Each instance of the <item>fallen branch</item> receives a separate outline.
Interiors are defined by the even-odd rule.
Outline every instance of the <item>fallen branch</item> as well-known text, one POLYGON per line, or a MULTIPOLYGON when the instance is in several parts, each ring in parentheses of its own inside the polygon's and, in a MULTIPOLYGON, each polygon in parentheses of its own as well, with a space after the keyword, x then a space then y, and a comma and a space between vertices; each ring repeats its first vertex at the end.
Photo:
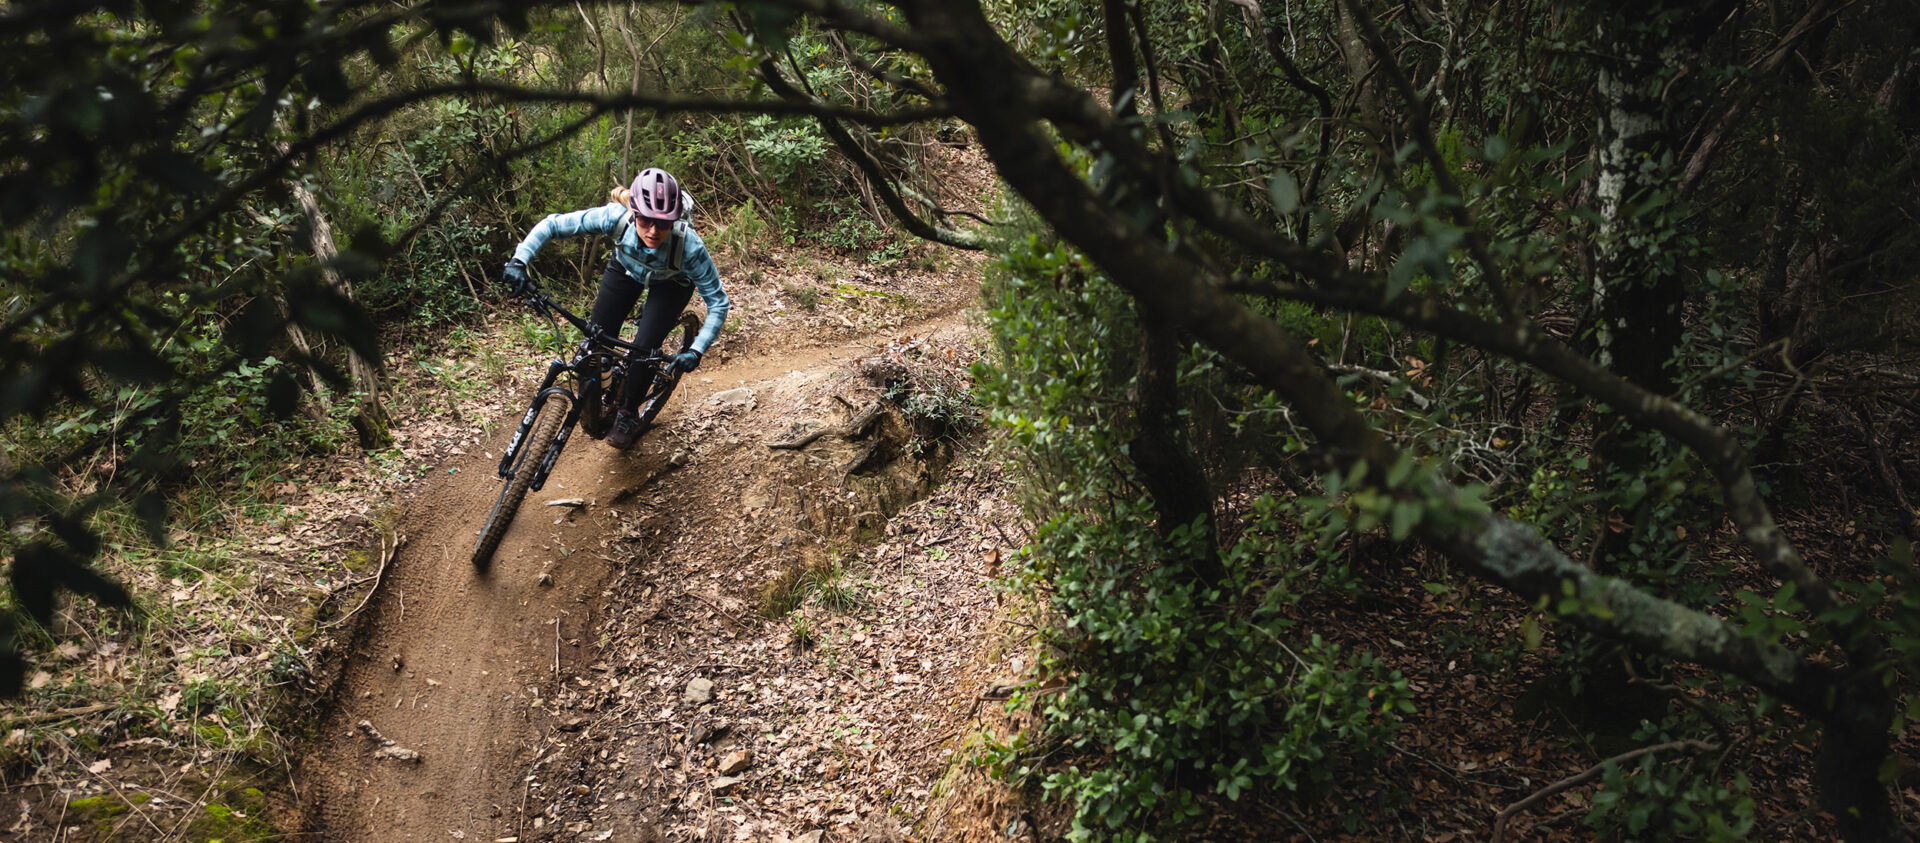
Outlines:
POLYGON ((830 434, 848 438, 855 438, 863 434, 884 411, 884 404, 876 400, 856 417, 845 425, 824 428, 790 440, 766 443, 769 449, 780 449, 795 450, 804 448, 821 438, 830 434))
POLYGON ((912 749, 912 752, 916 754, 924 752, 940 744, 957 737, 960 730, 956 728, 945 731, 930 740, 924 741, 912 749))
POLYGON ((1898 473, 1893 469, 1881 440, 1876 433, 1873 417, 1867 405, 1863 402, 1853 408, 1872 465, 1878 478, 1900 512, 1903 522, 1900 526, 1910 539, 1920 540, 1920 509, 1913 505, 1905 493, 1905 487, 1898 473))
POLYGON ((417 763, 422 761, 421 755, 417 751, 398 746, 395 742, 384 737, 368 720, 362 719, 355 726, 364 734, 382 745, 374 751, 373 756, 376 760, 396 760, 417 763))
MULTIPOLYGON (((327 625, 327 628, 333 628, 343 625, 367 606, 374 594, 378 593, 387 571, 398 550, 406 542, 406 537, 396 532, 382 532, 382 553, 380 566, 373 580, 373 585, 357 606, 337 620, 327 625)), ((402 614, 404 610, 402 602, 402 614)))
POLYGON ((746 629, 751 628, 751 625, 718 603, 702 594, 688 590, 681 593, 685 595, 692 597, 702 602, 733 623, 737 628, 746 629))
POLYGON ((112 709, 114 706, 110 704, 96 704, 92 705, 20 715, 8 718, 7 723, 12 726, 43 723, 79 717, 112 709))
POLYGON ((1492 843, 1501 843, 1505 835, 1505 827, 1510 818, 1546 798, 1596 778, 1611 766, 1625 763, 1649 754, 1674 749, 1684 749, 1690 752, 1711 752, 1717 750, 1718 746, 1704 741, 1692 740, 1670 742, 1636 749, 1612 757, 1580 773, 1557 782, 1503 809, 1495 818, 1491 838, 1492 843))

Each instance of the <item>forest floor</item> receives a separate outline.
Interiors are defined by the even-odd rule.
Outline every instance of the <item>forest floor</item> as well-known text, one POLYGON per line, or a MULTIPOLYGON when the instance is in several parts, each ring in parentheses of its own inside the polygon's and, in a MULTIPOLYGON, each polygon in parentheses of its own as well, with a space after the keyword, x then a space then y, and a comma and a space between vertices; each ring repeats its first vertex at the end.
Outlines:
MULTIPOLYGON (((996 676, 1011 676, 993 619, 991 554, 1011 552, 998 494, 967 491, 998 482, 973 451, 919 436, 900 406, 909 388, 869 373, 916 371, 926 382, 962 386, 975 356, 965 310, 978 299, 970 268, 888 281, 884 296, 854 295, 849 313, 821 304, 785 318, 754 288, 733 293, 744 321, 680 387, 657 425, 628 453, 576 437, 543 490, 530 495, 486 574, 466 562, 475 531, 500 489, 492 470, 510 430, 502 427, 459 448, 397 518, 399 548, 361 626, 341 642, 347 657, 314 751, 299 770, 307 829, 334 840, 557 839, 642 840, 692 829, 701 837, 770 839, 853 825, 892 834, 910 826, 961 736, 976 694, 996 676), (384 742, 419 753, 417 761, 382 760, 384 742), (768 447, 825 430, 805 448, 768 447), (847 423, 874 407, 885 411, 864 428, 847 423)), ((528 389, 520 383, 477 416, 512 419, 528 389)))
MULTIPOLYGON (((919 245, 874 258, 762 240, 749 254, 719 255, 735 310, 721 339, 636 447, 624 453, 576 434, 543 490, 530 494, 486 573, 467 563, 475 532, 500 489, 493 468, 550 352, 527 341, 534 318, 502 307, 452 342, 389 342, 395 448, 369 455, 349 448, 295 465, 245 505, 174 534, 171 549, 129 549, 109 564, 155 610, 131 619, 69 605, 51 637, 80 638, 44 652, 30 698, 12 717, 0 796, 19 810, 0 822, 0 840, 515 840, 784 839, 909 838, 952 759, 998 707, 981 696, 1021 674, 1023 648, 997 612, 996 562, 1019 546, 1019 517, 970 417, 968 366, 977 358, 980 257, 919 245)), ((992 187, 975 160, 948 184, 960 206, 981 212, 992 187)))
MULTIPOLYGON (((1000 785, 970 760, 984 736, 1003 737, 1021 721, 1000 702, 1033 664, 1032 619, 996 584, 1029 530, 1001 468, 966 422, 967 367, 985 350, 978 324, 980 260, 922 246, 889 265, 772 244, 725 266, 736 312, 714 352, 680 387, 655 428, 627 453, 577 435, 543 490, 530 494, 487 573, 468 564, 473 535, 500 488, 493 469, 546 356, 524 341, 528 317, 499 312, 461 343, 396 352, 395 451, 320 457, 268 490, 275 521, 241 536, 210 528, 175 535, 182 547, 227 547, 220 568, 139 562, 120 572, 157 607, 145 625, 66 615, 67 646, 44 657, 30 705, 10 714, 0 840, 680 841, 1053 840, 1063 832, 1058 807, 1000 785), (220 599, 230 618, 191 614, 187 607, 220 599)), ((1349 650, 1368 650, 1410 678, 1418 711, 1380 757, 1311 798, 1258 792, 1185 830, 1191 840, 1488 840, 1500 811, 1633 745, 1593 744, 1566 727, 1572 696, 1546 679, 1555 639, 1528 631, 1524 608, 1419 550, 1354 549, 1370 590, 1354 601, 1307 607, 1317 628, 1349 650)), ((1805 753, 1781 748, 1753 786, 1760 822, 1751 839, 1823 840, 1827 821, 1808 809, 1805 753)), ((1581 840, 1594 782, 1559 791, 1517 813, 1507 839, 1581 840)), ((1833 543, 1858 541, 1851 531, 1799 524, 1833 543)))

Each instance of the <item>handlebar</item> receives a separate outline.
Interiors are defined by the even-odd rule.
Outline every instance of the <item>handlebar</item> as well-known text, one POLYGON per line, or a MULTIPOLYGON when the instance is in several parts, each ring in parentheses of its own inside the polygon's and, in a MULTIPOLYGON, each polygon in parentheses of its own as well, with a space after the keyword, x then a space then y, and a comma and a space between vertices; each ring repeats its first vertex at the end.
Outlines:
POLYGON ((537 312, 550 317, 556 314, 582 332, 591 341, 629 350, 636 349, 635 345, 576 315, 546 293, 529 277, 522 298, 537 312))

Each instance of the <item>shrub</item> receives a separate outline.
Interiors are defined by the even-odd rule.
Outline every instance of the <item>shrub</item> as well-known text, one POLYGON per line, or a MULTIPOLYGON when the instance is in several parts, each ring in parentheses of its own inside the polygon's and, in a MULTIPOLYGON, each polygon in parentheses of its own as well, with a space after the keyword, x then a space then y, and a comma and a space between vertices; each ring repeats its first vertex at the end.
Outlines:
MULTIPOLYGON (((1128 454, 1133 433, 1141 424, 1126 396, 1134 394, 1139 332, 1127 299, 1074 254, 1036 233, 1008 241, 986 286, 997 359, 975 367, 979 395, 1018 475, 1027 514, 1043 525, 1012 565, 1011 586, 1041 604, 1043 650, 1037 687, 1012 700, 1039 713, 1044 732, 989 747, 984 760, 1004 776, 1036 778, 1046 794, 1073 803, 1073 837, 1146 838, 1199 815, 1206 799, 1238 800, 1253 790, 1312 791, 1333 781, 1337 770, 1382 748, 1412 705, 1408 682, 1367 653, 1350 653, 1289 619, 1289 608, 1313 594, 1352 594, 1358 582, 1334 557, 1340 541, 1392 518, 1392 501, 1283 500, 1266 494, 1222 515, 1219 533, 1236 537, 1217 550, 1223 576, 1209 582, 1185 561, 1215 551, 1201 524, 1163 525, 1128 454)), ((1209 356, 1190 352, 1180 373, 1188 420, 1205 419, 1205 406, 1269 407, 1271 397, 1234 390, 1209 356)), ((1215 447, 1273 453, 1272 431, 1256 421, 1234 433, 1192 438, 1215 447)), ((1208 451, 1199 457, 1208 466, 1243 465, 1246 457, 1208 451)))

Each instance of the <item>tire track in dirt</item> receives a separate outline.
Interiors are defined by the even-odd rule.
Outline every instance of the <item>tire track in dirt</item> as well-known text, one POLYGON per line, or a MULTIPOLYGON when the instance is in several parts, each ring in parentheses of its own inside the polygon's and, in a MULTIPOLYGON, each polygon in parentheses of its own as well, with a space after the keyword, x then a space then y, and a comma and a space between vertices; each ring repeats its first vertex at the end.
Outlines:
MULTIPOLYGON (((597 602, 615 570, 615 562, 598 552, 599 521, 575 521, 567 508, 543 506, 550 499, 575 496, 604 504, 630 496, 674 468, 658 450, 613 451, 576 433, 543 490, 528 497, 484 576, 467 561, 476 530, 500 490, 495 468, 513 420, 501 420, 483 453, 454 458, 402 511, 397 532, 403 541, 348 650, 332 704, 300 773, 305 830, 325 840, 420 841, 526 839, 526 771, 540 724, 554 721, 549 701, 557 683, 598 658, 593 635, 597 602), (420 753, 418 763, 373 757, 382 744, 358 727, 363 720, 392 745, 420 753)), ((666 409, 654 438, 699 420, 717 391, 771 381, 791 371, 830 367, 869 351, 877 339, 957 319, 957 307, 948 307, 917 323, 831 345, 727 362, 689 376, 666 409)))

